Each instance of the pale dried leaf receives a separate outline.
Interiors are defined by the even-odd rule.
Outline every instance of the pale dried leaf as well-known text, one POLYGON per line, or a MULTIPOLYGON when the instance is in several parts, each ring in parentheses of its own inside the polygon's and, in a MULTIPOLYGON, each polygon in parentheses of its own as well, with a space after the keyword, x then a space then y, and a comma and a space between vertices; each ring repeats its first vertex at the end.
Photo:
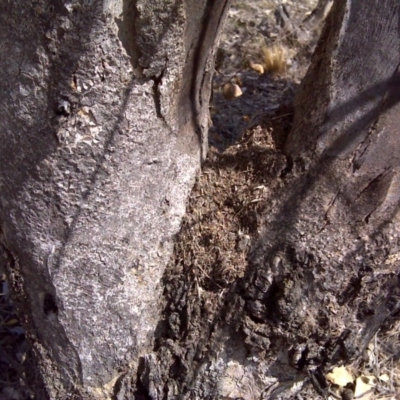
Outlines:
POLYGON ((345 387, 348 383, 352 383, 354 379, 351 373, 343 366, 339 367, 335 367, 331 372, 326 375, 327 380, 328 380, 332 383, 342 387, 345 387))
POLYGON ((228 100, 232 100, 233 99, 241 96, 242 95, 242 91, 238 85, 236 84, 228 83, 223 86, 222 90, 224 98, 228 100))
POLYGON ((251 69, 252 69, 256 72, 262 75, 263 73, 264 75, 264 68, 261 64, 255 63, 254 63, 251 61, 249 61, 249 65, 251 69))
POLYGON ((383 374, 379 376, 379 380, 383 381, 384 382, 389 382, 390 380, 390 376, 389 378, 388 374, 383 374))
POLYGON ((354 396, 358 399, 361 400, 369 400, 372 398, 374 385, 374 377, 368 376, 361 376, 356 379, 356 383, 354 396))

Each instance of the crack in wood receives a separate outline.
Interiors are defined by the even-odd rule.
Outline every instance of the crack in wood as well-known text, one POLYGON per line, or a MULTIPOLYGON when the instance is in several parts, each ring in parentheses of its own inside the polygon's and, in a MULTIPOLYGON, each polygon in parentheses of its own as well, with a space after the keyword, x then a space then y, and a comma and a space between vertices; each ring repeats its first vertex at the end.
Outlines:
POLYGON ((205 98, 211 95, 210 83, 207 79, 211 81, 213 71, 207 70, 206 65, 210 60, 210 50, 214 44, 210 42, 216 35, 221 26, 231 2, 231 0, 224 0, 221 7, 221 2, 216 2, 213 0, 207 0, 203 17, 203 22, 198 39, 194 56, 193 70, 191 88, 191 96, 193 120, 193 124, 197 132, 200 141, 201 149, 201 160, 205 161, 208 150, 208 128, 201 119, 202 117, 205 98), (213 15, 220 15, 216 25, 213 20, 213 15))

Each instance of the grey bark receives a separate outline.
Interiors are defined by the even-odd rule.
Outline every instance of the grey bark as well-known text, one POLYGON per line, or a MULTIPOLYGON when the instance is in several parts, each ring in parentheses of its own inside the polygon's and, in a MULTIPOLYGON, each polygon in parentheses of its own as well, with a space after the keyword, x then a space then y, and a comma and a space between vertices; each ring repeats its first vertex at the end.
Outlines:
POLYGON ((159 317, 160 280, 171 251, 172 240, 185 210, 185 202, 207 148, 208 111, 214 48, 230 1, 187 0, 183 1, 134 0, 40 1, 23 3, 3 1, 0 6, 0 85, 2 105, 0 113, 0 212, 2 257, 6 256, 7 268, 13 294, 36 359, 43 384, 42 393, 38 388, 37 398, 61 399, 73 396, 107 398, 113 394, 119 378, 128 370, 135 371, 140 357, 151 350, 153 332, 159 317))
POLYGON ((330 367, 359 358, 371 338, 386 322, 399 317, 400 305, 400 230, 399 225, 400 183, 400 142, 398 134, 400 123, 399 72, 400 50, 399 3, 394 0, 337 0, 330 13, 309 70, 297 98, 294 125, 284 147, 288 167, 277 180, 272 197, 268 199, 263 223, 264 229, 253 248, 245 277, 220 293, 207 292, 206 296, 180 266, 172 266, 165 278, 166 286, 164 318, 156 342, 155 351, 143 357, 138 380, 143 392, 152 399, 251 399, 292 398, 298 382, 312 382, 323 393, 323 375, 330 367))
POLYGON ((284 390, 308 377, 315 381, 331 365, 357 357, 381 324, 399 314, 399 142, 396 128, 399 124, 399 3, 394 0, 336 0, 297 100, 294 126, 285 146, 288 167, 278 180, 264 220, 265 229, 254 245, 246 276, 221 293, 202 295, 190 277, 171 267, 160 281, 184 207, 184 201, 199 165, 201 151, 204 157, 208 99, 213 46, 229 2, 156 2, 60 3, 39 2, 22 10, 15 4, 1 4, 1 52, 3 101, 1 163, 1 218, 2 242, 15 295, 48 391, 53 399, 75 392, 100 398, 113 395, 119 399, 148 398, 154 399, 285 398, 284 390), (164 289, 164 304, 160 304, 161 285, 164 289))

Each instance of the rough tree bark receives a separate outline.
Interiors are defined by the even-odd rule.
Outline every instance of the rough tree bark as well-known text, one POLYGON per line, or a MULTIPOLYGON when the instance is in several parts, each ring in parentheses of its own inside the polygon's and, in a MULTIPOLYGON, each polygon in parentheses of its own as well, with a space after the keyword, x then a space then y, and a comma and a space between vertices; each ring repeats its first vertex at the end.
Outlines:
POLYGON ((37 392, 37 398, 70 398, 75 393, 84 398, 106 398, 112 395, 119 378, 128 368, 134 371, 141 355, 151 350, 151 340, 158 318, 159 283, 171 251, 171 243, 185 209, 185 202, 207 148, 208 111, 215 46, 230 0, 161 0, 38 0, 23 3, 2 1, 0 7, 0 81, 2 106, 0 113, 0 194, 1 248, 6 260, 12 291, 38 364, 44 387, 37 392))
POLYGON ((400 77, 398 69, 400 58, 399 2, 395 0, 337 0, 328 18, 310 67, 297 98, 294 124, 284 148, 288 164, 268 202, 263 231, 253 247, 245 278, 217 295, 205 291, 177 268, 172 268, 165 277, 165 317, 160 323, 154 351, 143 358, 138 373, 141 392, 152 399, 196 399, 241 398, 246 399, 293 398, 282 392, 307 377, 317 384, 328 367, 361 356, 367 344, 380 327, 391 318, 400 318, 400 238, 399 234, 400 174, 400 143, 398 131, 400 124, 400 77))
POLYGON ((209 76, 203 76, 213 52, 206 49, 212 44, 228 2, 170 2, 142 1, 119 3, 38 2, 22 10, 13 4, 1 4, 2 68, 3 123, 1 155, 1 211, 2 243, 9 260, 10 279, 50 396, 58 398, 75 386, 78 390, 91 390, 92 396, 104 397, 111 392, 119 399, 145 398, 166 399, 270 398, 307 375, 312 377, 331 364, 357 357, 380 326, 399 311, 399 138, 399 3, 394 0, 336 0, 297 100, 294 126, 284 148, 289 163, 272 196, 261 236, 254 245, 246 276, 215 298, 219 301, 211 305, 190 277, 167 271, 164 280, 165 308, 154 335, 154 348, 151 352, 153 333, 158 317, 158 285, 170 248, 170 237, 176 230, 199 158, 200 148, 195 132, 205 129, 209 76), (277 377, 281 384, 270 390, 277 377))

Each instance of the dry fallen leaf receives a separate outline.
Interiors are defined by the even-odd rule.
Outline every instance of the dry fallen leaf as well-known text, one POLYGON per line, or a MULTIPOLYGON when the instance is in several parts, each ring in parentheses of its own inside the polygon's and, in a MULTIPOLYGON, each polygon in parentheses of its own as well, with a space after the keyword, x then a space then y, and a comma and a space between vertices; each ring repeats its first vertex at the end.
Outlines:
POLYGON ((388 374, 383 374, 379 376, 379 380, 383 381, 384 382, 389 382, 390 380, 390 376, 389 378, 388 374))
POLYGON ((242 95, 242 91, 238 85, 236 84, 228 83, 224 85, 223 85, 222 89, 223 95, 226 100, 231 100, 235 98, 239 97, 242 95))
POLYGON ((359 400, 369 400, 372 398, 373 392, 373 388, 375 385, 375 378, 372 376, 361 376, 356 379, 356 383, 354 396, 359 400))
POLYGON ((326 375, 327 380, 328 380, 332 383, 342 387, 345 387, 348 383, 352 383, 354 379, 351 373, 343 366, 341 367, 335 367, 331 372, 326 375))
POLYGON ((264 68, 261 64, 255 63, 254 63, 251 61, 248 62, 250 68, 257 72, 258 73, 262 75, 263 73, 264 75, 264 68))
POLYGON ((9 326, 14 325, 19 323, 18 319, 14 318, 12 319, 11 319, 6 322, 2 322, 1 325, 5 326, 9 326))

